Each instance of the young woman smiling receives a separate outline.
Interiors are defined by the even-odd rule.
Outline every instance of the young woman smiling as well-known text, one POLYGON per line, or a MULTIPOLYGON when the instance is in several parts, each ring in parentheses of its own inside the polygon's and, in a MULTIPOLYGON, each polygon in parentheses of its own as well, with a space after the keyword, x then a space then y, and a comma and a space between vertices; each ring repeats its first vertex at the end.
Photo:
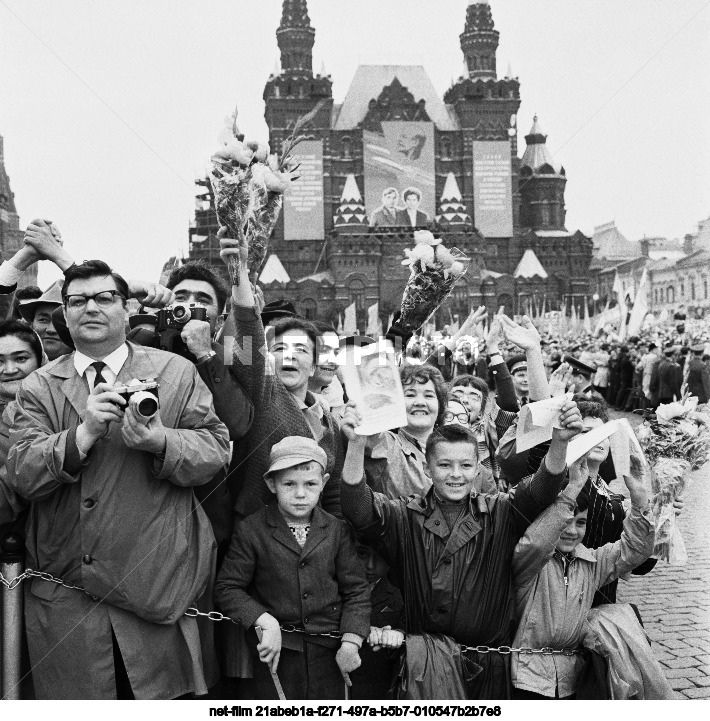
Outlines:
POLYGON ((25 504, 5 485, 5 465, 9 448, 9 435, 8 428, 2 419, 5 408, 9 402, 13 400, 23 379, 43 364, 43 349, 39 337, 26 323, 12 319, 0 323, 0 538, 10 530, 9 524, 18 516, 25 504))

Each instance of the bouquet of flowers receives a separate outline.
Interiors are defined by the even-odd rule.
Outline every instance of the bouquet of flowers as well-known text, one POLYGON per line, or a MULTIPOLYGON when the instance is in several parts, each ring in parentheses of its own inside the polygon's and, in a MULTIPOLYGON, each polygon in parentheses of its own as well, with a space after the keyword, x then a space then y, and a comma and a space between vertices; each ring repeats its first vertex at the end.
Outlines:
MULTIPOLYGON (((298 134, 302 127, 315 116, 322 106, 321 101, 312 111, 298 120, 280 155, 271 153, 268 144, 255 141, 246 141, 237 126, 237 109, 226 121, 225 127, 220 136, 220 148, 211 158, 210 182, 214 193, 216 214, 220 225, 227 228, 228 236, 239 240, 246 239, 249 249, 249 274, 254 283, 266 258, 269 239, 279 217, 285 190, 298 177, 293 175, 298 168, 291 152, 305 136, 298 134)), ((239 284, 239 268, 234 260, 230 266, 232 284, 239 284)))
POLYGON ((653 514, 656 532, 654 555, 672 565, 684 565, 687 561, 685 545, 676 523, 674 501, 682 496, 691 472, 699 469, 707 462, 710 449, 710 415, 697 410, 697 397, 685 397, 682 401, 658 406, 654 420, 647 420, 636 431, 638 439, 652 467, 653 514))
POLYGON ((415 248, 405 250, 406 258, 401 264, 410 266, 410 275, 402 299, 399 326, 413 332, 422 326, 450 295, 457 281, 466 272, 465 257, 457 248, 449 250, 442 245, 442 240, 436 239, 430 231, 414 231, 415 248))

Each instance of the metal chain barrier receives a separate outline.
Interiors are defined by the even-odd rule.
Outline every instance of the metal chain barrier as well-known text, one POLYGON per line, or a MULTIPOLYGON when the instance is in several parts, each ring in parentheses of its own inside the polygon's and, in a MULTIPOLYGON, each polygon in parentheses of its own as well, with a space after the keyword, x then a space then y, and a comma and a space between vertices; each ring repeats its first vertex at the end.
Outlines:
MULTIPOLYGON (((474 652, 480 654, 497 653, 501 655, 519 654, 524 655, 537 654, 549 656, 572 656, 582 654, 582 649, 556 649, 549 647, 538 649, 527 647, 518 648, 509 646, 490 647, 485 645, 469 646, 461 644, 461 652, 474 652)), ((61 585, 67 588, 84 592, 97 602, 97 597, 90 594, 80 587, 70 584, 45 572, 39 572, 28 568, 23 574, 8 582, 0 572, 0 583, 10 590, 16 588, 23 580, 34 577, 61 585)), ((237 621, 217 611, 203 612, 194 607, 189 607, 185 612, 185 616, 194 618, 203 617, 215 622, 228 621, 238 625, 237 621)), ((342 634, 337 632, 328 632, 312 633, 298 627, 286 624, 279 626, 284 633, 296 633, 311 636, 327 637, 337 639, 342 638, 342 634)))

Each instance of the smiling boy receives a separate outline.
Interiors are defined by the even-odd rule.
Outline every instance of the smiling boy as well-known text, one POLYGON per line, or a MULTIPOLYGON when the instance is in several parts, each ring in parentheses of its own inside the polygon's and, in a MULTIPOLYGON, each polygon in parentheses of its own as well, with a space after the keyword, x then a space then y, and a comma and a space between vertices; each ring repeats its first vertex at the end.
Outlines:
MULTIPOLYGON (((513 494, 480 495, 473 492, 478 467, 476 438, 469 429, 459 425, 445 425, 433 431, 426 444, 426 461, 433 485, 426 495, 391 500, 371 490, 363 480, 363 463, 366 439, 354 432, 362 420, 354 404, 349 404, 341 427, 349 440, 341 488, 342 511, 358 531, 381 542, 387 561, 402 580, 407 633, 445 634, 462 645, 499 647, 510 645, 516 628, 510 567, 514 546, 529 524, 557 497, 564 475, 567 443, 581 428, 581 419, 573 401, 563 405, 559 429, 555 429, 548 455, 535 476, 521 481, 513 494)), ((509 698, 512 688, 507 654, 469 652, 469 659, 480 671, 468 684, 468 698, 509 698)))
MULTIPOLYGON (((632 456, 632 473, 624 478, 631 500, 631 511, 624 521, 621 539, 591 551, 582 544, 587 530, 589 495, 584 489, 589 475, 588 458, 598 458, 601 449, 595 447, 570 468, 570 482, 554 503, 537 518, 517 545, 513 558, 513 568, 516 602, 520 623, 514 642, 515 646, 539 648, 546 647, 575 650, 581 645, 584 624, 598 589, 633 569, 651 556, 654 543, 654 528, 650 520, 650 504, 644 481, 645 461, 632 456)), ((573 698, 584 661, 580 654, 562 655, 527 654, 514 657, 512 664, 515 698, 573 698)))

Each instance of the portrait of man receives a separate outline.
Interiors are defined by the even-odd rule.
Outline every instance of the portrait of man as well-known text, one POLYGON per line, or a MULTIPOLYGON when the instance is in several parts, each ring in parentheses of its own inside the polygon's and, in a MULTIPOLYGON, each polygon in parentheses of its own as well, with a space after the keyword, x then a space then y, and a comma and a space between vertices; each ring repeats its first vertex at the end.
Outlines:
POLYGON ((422 193, 418 188, 410 187, 403 192, 403 198, 406 208, 397 211, 397 226, 422 227, 427 227, 430 223, 430 218, 428 214, 419 209, 422 197, 422 193))
POLYGON ((415 161, 419 159, 422 153, 427 137, 423 133, 414 131, 409 129, 403 129, 400 134, 397 145, 397 150, 411 161, 415 161))
POLYGON ((397 189, 393 187, 389 187, 384 190, 382 194, 382 205, 375 210, 371 216, 370 225, 374 227, 398 226, 397 217, 398 210, 396 207, 399 197, 399 193, 397 189))

